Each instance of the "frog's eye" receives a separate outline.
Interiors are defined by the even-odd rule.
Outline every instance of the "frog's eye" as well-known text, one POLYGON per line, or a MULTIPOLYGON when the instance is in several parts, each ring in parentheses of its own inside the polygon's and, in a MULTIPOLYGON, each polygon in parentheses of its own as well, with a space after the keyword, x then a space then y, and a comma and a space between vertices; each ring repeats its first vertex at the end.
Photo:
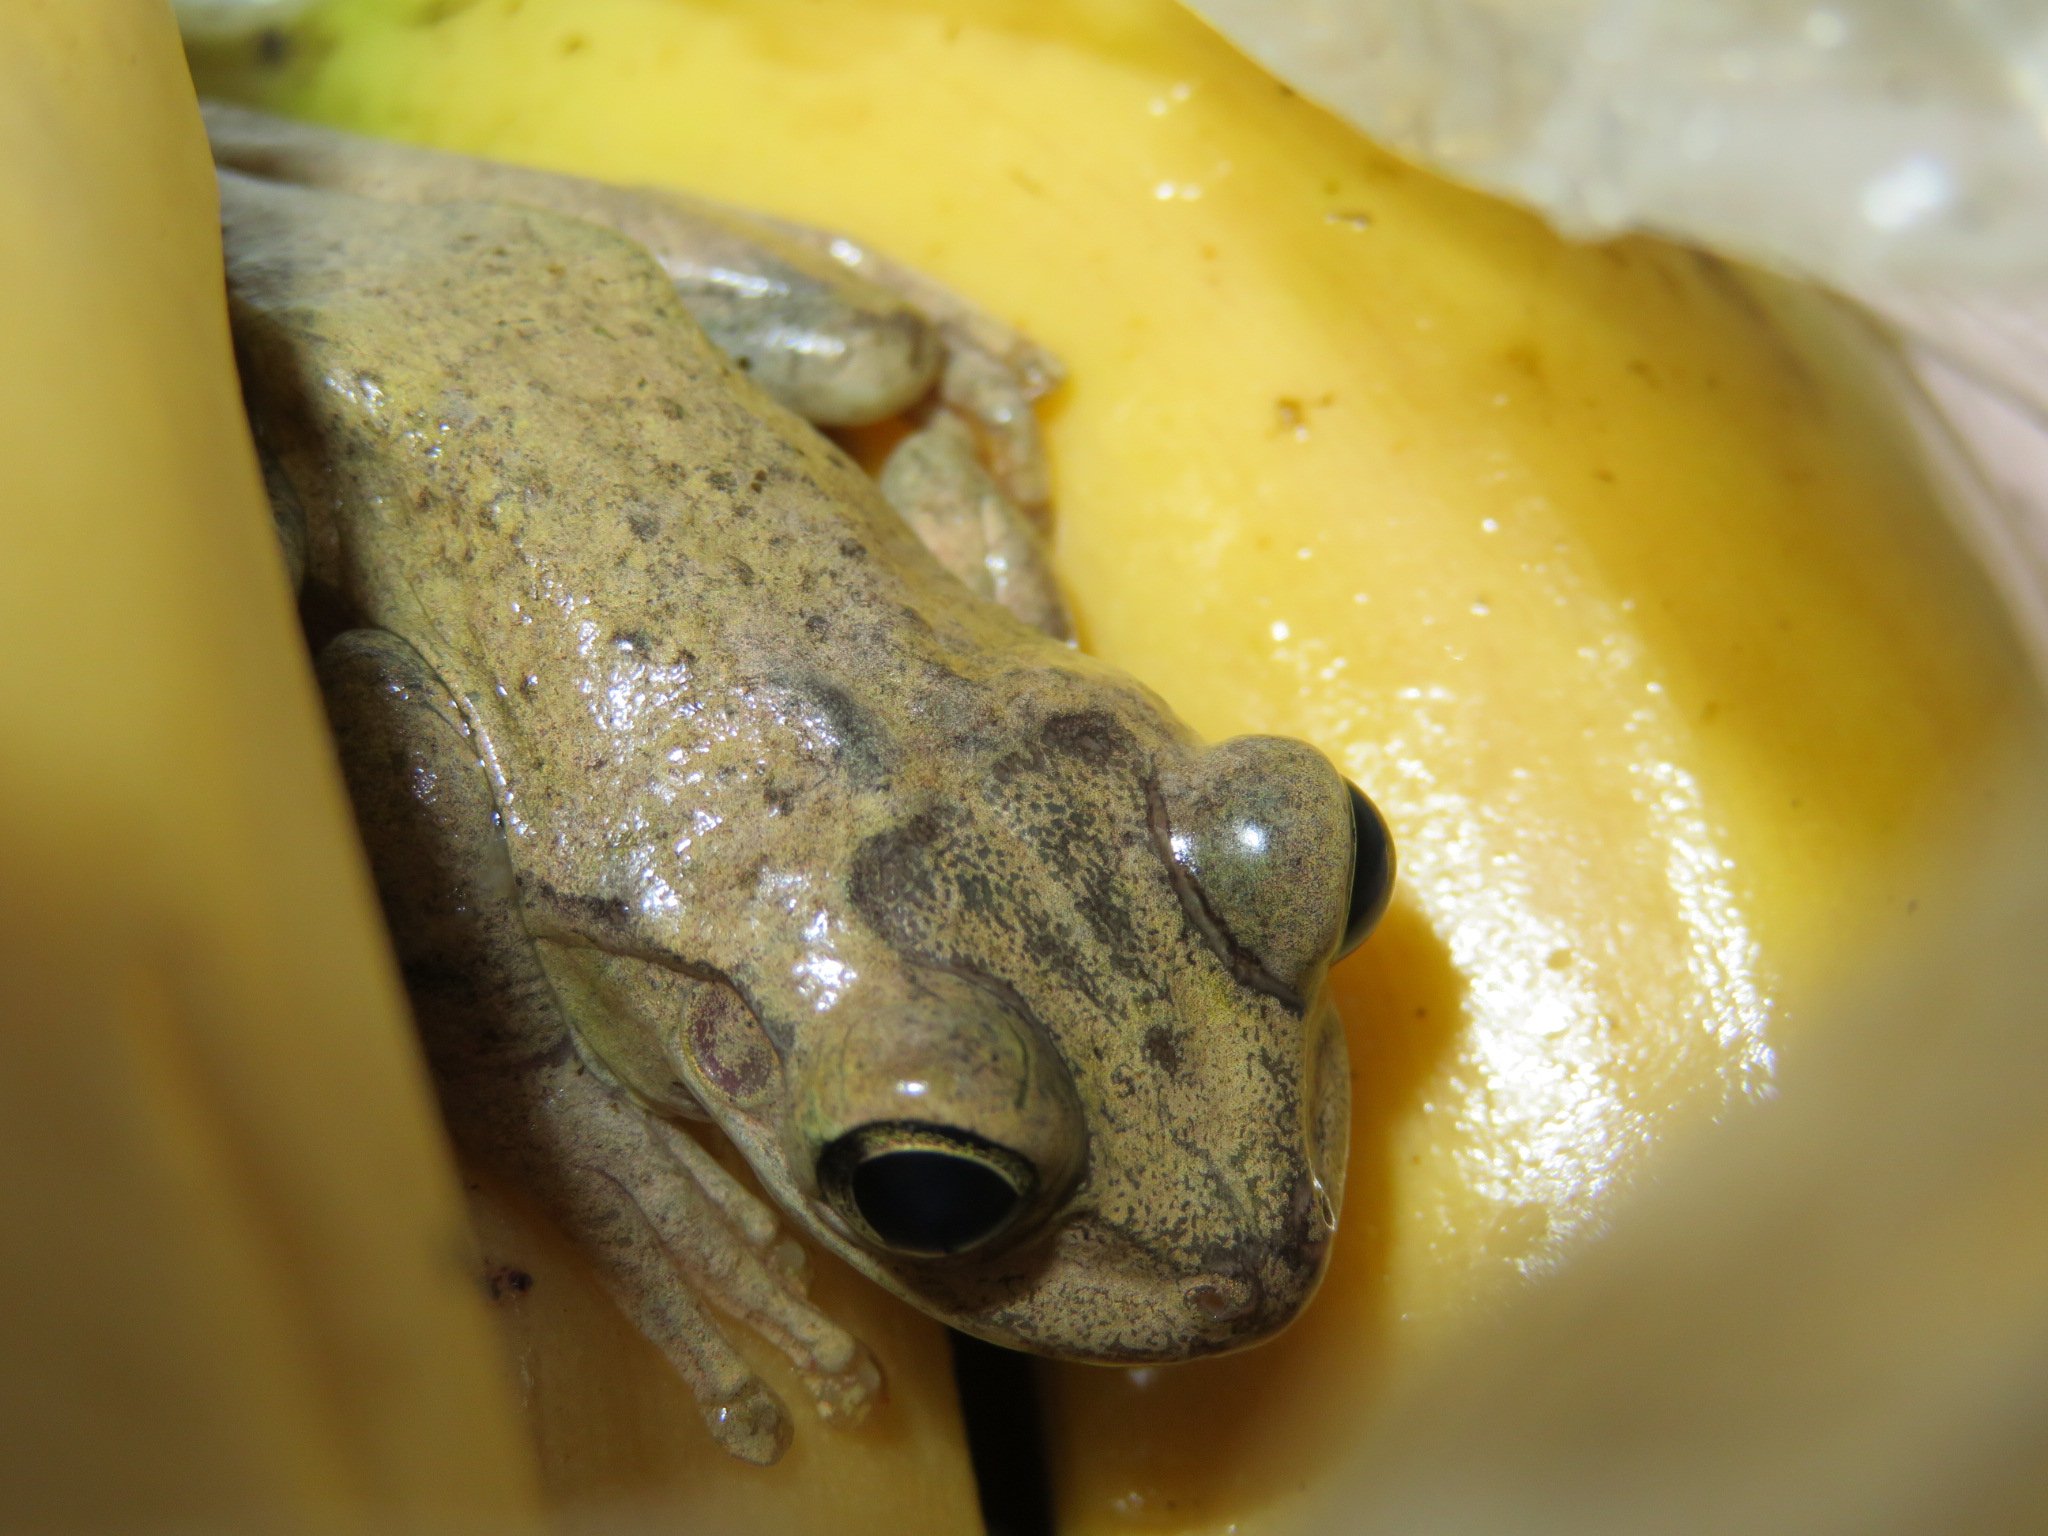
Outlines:
POLYGON ((1344 934, 1337 952, 1340 957, 1357 948, 1374 928, 1385 911, 1392 894, 1395 867, 1394 848, 1389 829, 1373 802, 1355 785, 1347 780, 1353 827, 1350 899, 1344 934))
POLYGON ((1030 1163, 1019 1154, 958 1128, 904 1121, 868 1123, 831 1141, 818 1161, 820 1190, 844 1220, 882 1247, 907 1256, 934 1257, 959 1254, 984 1245, 1005 1231, 1030 1201, 1038 1183, 1030 1163))
POLYGON ((1385 824, 1369 801, 1308 744, 1278 738, 1244 737, 1221 743, 1161 780, 1155 819, 1173 883, 1192 925, 1244 985, 1299 1008, 1325 965, 1360 942, 1384 910, 1392 884, 1392 848, 1385 824))

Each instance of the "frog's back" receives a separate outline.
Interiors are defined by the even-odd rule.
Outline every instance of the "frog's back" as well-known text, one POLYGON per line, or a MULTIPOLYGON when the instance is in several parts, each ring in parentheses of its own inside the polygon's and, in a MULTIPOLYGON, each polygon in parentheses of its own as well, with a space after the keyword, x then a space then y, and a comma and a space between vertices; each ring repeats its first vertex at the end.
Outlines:
POLYGON ((225 177, 232 295, 245 368, 261 371, 268 443, 283 458, 322 453, 324 466, 288 462, 294 482, 327 488, 312 534, 315 577, 338 588, 364 618, 434 649, 472 649, 503 672, 515 633, 598 603, 630 634, 636 613, 677 636, 723 629, 735 608, 790 619, 809 606, 862 607, 894 598, 889 567, 921 554, 846 457, 749 384, 689 319, 657 265, 639 247, 606 230, 539 211, 494 204, 397 205, 248 181, 225 177), (879 588, 867 554, 886 545, 879 588), (506 593, 520 610, 508 624, 506 593))
POLYGON ((1015 672, 1061 687, 1070 654, 948 577, 847 456, 741 376, 696 328, 653 259, 610 231, 540 211, 479 203, 403 207, 222 176, 231 300, 257 434, 307 511, 307 577, 355 624, 401 636, 459 700, 493 776, 527 901, 685 909, 708 943, 729 903, 720 892, 760 858, 770 830, 814 843, 893 816, 900 775, 945 756, 934 731, 973 734, 1031 699, 1015 672), (691 827, 726 827, 715 859, 691 827))

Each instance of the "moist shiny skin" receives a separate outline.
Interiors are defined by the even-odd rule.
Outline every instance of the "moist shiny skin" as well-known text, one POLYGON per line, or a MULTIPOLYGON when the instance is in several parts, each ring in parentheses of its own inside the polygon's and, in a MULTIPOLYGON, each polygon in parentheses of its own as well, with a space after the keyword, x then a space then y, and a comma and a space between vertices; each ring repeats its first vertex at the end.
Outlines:
POLYGON ((1143 686, 1034 630, 948 576, 845 454, 764 394, 707 342, 648 253, 607 230, 528 208, 465 202, 407 206, 223 178, 236 335, 254 424, 282 495, 304 515, 309 606, 338 617, 322 672, 386 904, 417 919, 398 939, 450 1118, 468 1149, 528 1176, 650 1334, 666 1325, 644 1260, 601 1252, 628 1207, 589 1208, 624 1189, 679 1263, 682 1286, 733 1243, 765 1252, 746 1220, 667 1216, 675 1170, 644 1150, 673 1118, 709 1118, 739 1149, 788 1222, 944 1322, 1006 1345, 1096 1362, 1182 1359, 1254 1342, 1292 1319, 1319 1280, 1341 1190, 1347 1111, 1343 1042, 1322 985, 1350 906, 1353 816, 1345 782, 1308 746, 1258 737, 1206 748, 1143 686), (929 1145, 993 1149, 960 1198, 993 1198, 994 1229, 955 1251, 907 1252, 862 1217, 858 1191, 890 1187, 832 1163, 929 1145))

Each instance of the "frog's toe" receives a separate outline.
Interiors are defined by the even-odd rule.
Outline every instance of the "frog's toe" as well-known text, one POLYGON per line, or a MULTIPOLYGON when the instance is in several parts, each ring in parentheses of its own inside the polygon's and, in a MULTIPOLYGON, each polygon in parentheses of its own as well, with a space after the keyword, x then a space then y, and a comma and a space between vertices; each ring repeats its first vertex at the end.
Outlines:
POLYGON ((608 189, 613 225, 639 242, 660 263, 685 306, 714 343, 780 403, 821 428, 871 425, 905 411, 933 388, 946 353, 935 326, 912 302, 851 270, 811 243, 751 214, 678 193, 642 189, 608 189))
POLYGON ((669 1155, 685 1170, 699 1191, 748 1245, 760 1251, 772 1248, 781 1237, 781 1226, 771 1207, 734 1176, 693 1136, 665 1118, 650 1117, 650 1130, 669 1155))
POLYGON ((938 389, 939 399, 973 424, 981 456, 991 478, 1036 528, 1045 529, 1050 519, 1050 476, 1033 402, 1056 384, 1060 376, 1058 364, 1030 343, 1020 340, 1012 351, 994 351, 960 326, 947 326, 940 332, 948 350, 938 389))
POLYGON ((725 1450, 740 1459, 764 1466, 778 1459, 788 1445, 792 1430, 783 1403, 743 1359, 679 1277, 673 1255, 630 1193, 605 1170, 585 1167, 557 1188, 557 1210, 595 1267, 605 1290, 691 1387, 710 1432, 725 1450))
POLYGON ((873 424, 905 411, 929 391, 938 374, 943 353, 936 335, 920 315, 885 298, 863 306, 840 293, 787 296, 774 311, 757 304, 717 303, 701 295, 685 294, 685 300, 711 340, 732 358, 771 396, 806 420, 820 427, 855 427, 873 424))
POLYGON ((808 1378, 806 1384, 811 1392, 821 1420, 841 1425, 852 1425, 861 1422, 882 1393, 882 1377, 879 1367, 866 1349, 856 1342, 853 1357, 845 1368, 833 1374, 808 1378))
POLYGON ((778 1396, 757 1378, 749 1380, 730 1400, 702 1404, 706 1423, 714 1439, 733 1457, 756 1465, 767 1466, 779 1461, 793 1438, 788 1416, 778 1396))
POLYGON ((755 1251, 763 1265, 791 1292, 801 1297, 807 1291, 810 1274, 810 1255, 801 1244, 784 1232, 774 1209, 730 1172, 693 1136, 665 1118, 650 1117, 650 1126, 656 1137, 687 1173, 701 1195, 713 1205, 745 1243, 755 1251))
POLYGON ((700 1179, 700 1161, 716 1173, 712 1188, 732 1179, 681 1130, 649 1117, 656 1137, 670 1146, 675 1162, 666 1169, 646 1160, 637 1163, 627 1185, 636 1207, 660 1236, 676 1268, 688 1275, 695 1289, 722 1312, 750 1328, 790 1360, 826 1421, 856 1421, 880 1389, 880 1372, 865 1347, 804 1297, 800 1274, 777 1256, 783 1242, 749 1243, 720 1219, 717 1200, 700 1179))
POLYGON ((784 1236, 769 1246, 765 1254, 768 1263, 783 1274, 791 1288, 801 1295, 807 1292, 811 1273, 810 1255, 803 1245, 792 1237, 784 1236))
POLYGON ((1050 551, 1030 516, 1009 497, 987 469, 978 429, 952 407, 940 406, 921 428, 896 444, 877 478, 881 493, 943 567, 978 594, 1002 606, 1018 618, 1059 640, 1070 639, 1073 629, 1052 570, 1050 551))

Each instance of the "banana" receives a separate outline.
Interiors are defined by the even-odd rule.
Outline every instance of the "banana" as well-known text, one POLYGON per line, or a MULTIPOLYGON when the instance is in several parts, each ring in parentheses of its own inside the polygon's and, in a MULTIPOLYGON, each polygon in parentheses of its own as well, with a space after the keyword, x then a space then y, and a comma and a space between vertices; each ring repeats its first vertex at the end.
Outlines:
POLYGON ((8 549, 0 564, 0 971, 10 1063, 0 1093, 0 1325, 6 1336, 0 1473, 9 1523, 24 1528, 253 1524, 314 1530, 468 1523, 534 1529, 538 1475, 474 1273, 458 1184, 435 1118, 328 747, 243 420, 227 336, 211 166, 172 16, 159 0, 20 0, 0 11, 0 282, 0 509, 8 549))
MULTIPOLYGON (((803 0, 544 0, 464 6, 325 0, 301 24, 196 53, 209 89, 349 126, 634 181, 668 181, 873 240, 1015 322, 1068 360, 1071 380, 1048 414, 1061 564, 1088 647, 1145 678, 1206 733, 1270 730, 1313 738, 1382 797, 1403 848, 1405 885, 1382 938, 1340 974, 1357 1080, 1352 1192, 1329 1286, 1298 1330, 1258 1353, 1164 1372, 1045 1372, 1061 1529, 1213 1530, 1310 1506, 1356 1459, 1360 1417, 1584 1245, 1675 1139, 1771 1090, 1776 1054, 1827 982, 1908 941, 1939 892, 1920 856, 1955 820, 1982 815, 1989 763, 2048 763, 2038 695, 1981 579, 1938 515, 1939 492, 1882 383, 1883 351, 1821 301, 1654 240, 1585 247, 1382 154, 1250 65, 1166 0, 937 0, 821 7, 803 0)), ((895 1417, 874 1437, 803 1437, 818 1459, 750 1483, 694 1457, 689 1407, 509 1196, 483 1192, 484 1249, 537 1255, 527 1301, 504 1310, 553 1500, 631 1497, 746 1529, 954 1529, 973 1521, 939 1338, 903 1321, 888 1348, 895 1417), (939 1490, 898 1515, 902 1488, 939 1490)), ((337 1177, 227 1132, 191 1139, 191 1197, 229 1220, 227 1189, 279 1191, 301 1176, 341 1208, 337 1177)), ((205 907, 221 877, 200 872, 179 911, 188 950, 321 915, 375 950, 366 915, 276 901, 205 907)), ((205 1059, 191 1089, 336 1129, 331 1098, 294 1096, 256 1070, 285 1049, 268 1035, 205 1059)), ((305 1394, 305 1434, 282 1408, 264 1421, 311 1479, 360 1485, 368 1461, 335 1403, 278 1366, 305 1394)), ((171 709, 129 599, 120 632, 87 628, 70 675, 110 691, 147 676, 150 719, 171 709)), ((431 1169, 381 1234, 386 1251, 454 1209, 416 1086, 378 1102, 431 1169)), ((232 1313, 317 1355, 342 1298, 308 1280, 232 1313)), ((74 586, 27 595, 89 613, 121 495, 49 551, 74 586)), ((251 796, 291 773, 324 785, 309 716, 253 758, 209 760, 251 796)), ((249 708, 249 657, 217 645, 179 723, 249 708)), ((67 861, 85 917, 109 910, 102 822, 88 817, 67 861)), ((55 902, 42 874, 15 942, 29 967, 59 951, 55 902)), ((228 558, 141 559, 122 579, 177 573, 155 601, 202 592, 228 558)), ((258 572, 253 512, 235 554, 237 613, 284 611, 258 572)), ((155 797, 107 727, 67 760, 155 797)), ((126 231, 171 226, 161 188, 93 197, 126 231)), ((366 1005, 379 1072, 392 1084, 410 1072, 396 1023, 366 1005)), ((9 718, 86 705, 39 668, 9 718)), ((78 1103, 101 1104, 124 1081, 94 1048, 78 1103)), ((324 787, 291 847, 338 815, 324 787)), ((315 1251, 247 1240, 251 1266, 315 1251)), ((396 1018, 387 976, 349 971, 396 1018)), ((254 494, 238 440, 227 453, 239 497, 254 494)), ((234 865, 238 820, 205 823, 234 865)), ((58 359, 120 357, 106 334, 58 359)), ((49 985, 77 986, 89 939, 49 985)), ((223 958, 221 997, 255 986, 223 958)), ((165 890, 204 860, 161 864, 165 890)), ((820 1290, 857 1284, 821 1265, 820 1290)))

